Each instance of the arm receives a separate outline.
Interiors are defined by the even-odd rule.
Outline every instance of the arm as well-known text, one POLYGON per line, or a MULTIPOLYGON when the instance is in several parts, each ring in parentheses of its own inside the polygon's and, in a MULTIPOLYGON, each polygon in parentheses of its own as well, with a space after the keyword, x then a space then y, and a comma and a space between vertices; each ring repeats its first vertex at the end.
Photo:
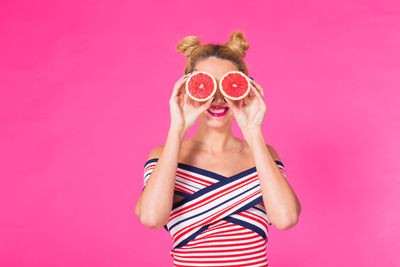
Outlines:
POLYGON ((266 145, 261 131, 254 131, 246 134, 246 140, 247 140, 253 155, 259 178, 261 187, 264 205, 271 223, 275 225, 278 229, 283 230, 287 229, 293 226, 298 222, 298 218, 301 211, 301 206, 297 197, 278 167, 275 160, 281 161, 278 154, 272 146, 266 145))
POLYGON ((300 204, 296 196, 275 162, 275 160, 280 160, 278 155, 272 147, 266 145, 262 133, 262 125, 267 108, 263 98, 264 96, 263 89, 252 77, 251 90, 247 97, 242 100, 243 105, 240 105, 238 101, 234 102, 227 99, 227 103, 231 107, 236 120, 249 146, 254 158, 260 182, 264 205, 271 223, 275 225, 278 229, 288 229, 297 223, 301 209, 300 204))
POLYGON ((168 222, 173 203, 175 180, 179 156, 182 142, 188 130, 195 122, 200 114, 209 108, 213 99, 211 99, 204 103, 198 104, 194 106, 190 104, 189 97, 186 93, 184 85, 188 76, 186 74, 176 82, 169 102, 170 106, 171 123, 166 142, 164 147, 158 147, 151 152, 148 159, 154 158, 158 158, 158 161, 147 181, 148 181, 141 194, 135 206, 135 214, 139 217, 142 224, 151 229, 158 229, 164 226, 168 222))
POLYGON ((170 129, 165 145, 155 148, 149 155, 148 159, 154 158, 158 158, 157 164, 151 174, 147 184, 144 188, 135 206, 135 214, 139 217, 142 224, 151 229, 158 229, 163 227, 167 223, 173 203, 174 189, 176 173, 178 162, 178 158, 181 146, 181 133, 173 129, 170 129))

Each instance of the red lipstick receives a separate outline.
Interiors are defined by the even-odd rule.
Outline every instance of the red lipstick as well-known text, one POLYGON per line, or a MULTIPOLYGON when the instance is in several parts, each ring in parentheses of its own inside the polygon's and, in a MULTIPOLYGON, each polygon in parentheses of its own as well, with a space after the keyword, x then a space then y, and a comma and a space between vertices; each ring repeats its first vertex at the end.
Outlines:
POLYGON ((209 114, 215 117, 219 117, 223 116, 228 112, 229 108, 228 106, 213 106, 211 107, 207 110, 209 114), (216 110, 225 110, 221 112, 220 111, 218 112, 213 112, 209 110, 211 109, 216 110))

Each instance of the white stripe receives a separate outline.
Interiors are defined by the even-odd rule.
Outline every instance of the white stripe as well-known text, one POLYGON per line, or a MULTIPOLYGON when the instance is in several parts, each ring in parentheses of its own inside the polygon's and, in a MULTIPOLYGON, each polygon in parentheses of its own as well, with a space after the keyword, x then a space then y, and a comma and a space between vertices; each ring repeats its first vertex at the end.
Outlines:
POLYGON ((219 182, 219 180, 208 176, 205 176, 199 173, 190 171, 185 169, 179 168, 178 166, 177 170, 178 170, 189 175, 193 176, 198 177, 207 181, 209 181, 213 183, 219 182))
MULTIPOLYGON (((233 234, 229 236, 230 235, 222 236, 213 236, 212 239, 207 239, 203 240, 199 239, 191 240, 193 241, 189 243, 192 245, 195 245, 200 243, 203 244, 210 242, 208 243, 213 243, 214 241, 219 243, 222 242, 228 241, 229 243, 234 242, 236 242, 235 239, 240 239, 248 237, 246 238, 250 239, 259 239, 259 237, 261 236, 254 232, 249 233, 244 235, 237 236, 233 234)), ((240 242, 248 242, 246 241, 240 240, 240 242)))

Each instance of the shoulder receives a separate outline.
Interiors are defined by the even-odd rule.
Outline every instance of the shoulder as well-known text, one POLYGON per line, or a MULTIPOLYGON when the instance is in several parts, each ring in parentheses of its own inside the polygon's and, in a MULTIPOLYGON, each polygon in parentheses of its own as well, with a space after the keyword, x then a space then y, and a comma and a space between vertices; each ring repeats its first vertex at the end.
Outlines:
POLYGON ((159 145, 161 146, 158 146, 152 149, 148 156, 147 160, 148 160, 156 158, 158 159, 160 156, 163 150, 164 146, 163 145, 159 145))
POLYGON ((281 161, 281 160, 278 153, 277 152, 275 148, 274 148, 270 145, 266 144, 267 147, 270 153, 274 160, 281 161))

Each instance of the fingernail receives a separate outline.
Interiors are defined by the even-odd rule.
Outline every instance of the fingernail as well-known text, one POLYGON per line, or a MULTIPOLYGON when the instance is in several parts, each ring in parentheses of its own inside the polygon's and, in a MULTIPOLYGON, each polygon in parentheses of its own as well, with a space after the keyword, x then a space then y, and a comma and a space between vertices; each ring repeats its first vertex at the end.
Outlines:
POLYGON ((249 77, 249 78, 253 80, 255 79, 250 76, 249 77))
POLYGON ((223 98, 226 103, 227 103, 227 100, 224 98, 226 97, 223 98))

